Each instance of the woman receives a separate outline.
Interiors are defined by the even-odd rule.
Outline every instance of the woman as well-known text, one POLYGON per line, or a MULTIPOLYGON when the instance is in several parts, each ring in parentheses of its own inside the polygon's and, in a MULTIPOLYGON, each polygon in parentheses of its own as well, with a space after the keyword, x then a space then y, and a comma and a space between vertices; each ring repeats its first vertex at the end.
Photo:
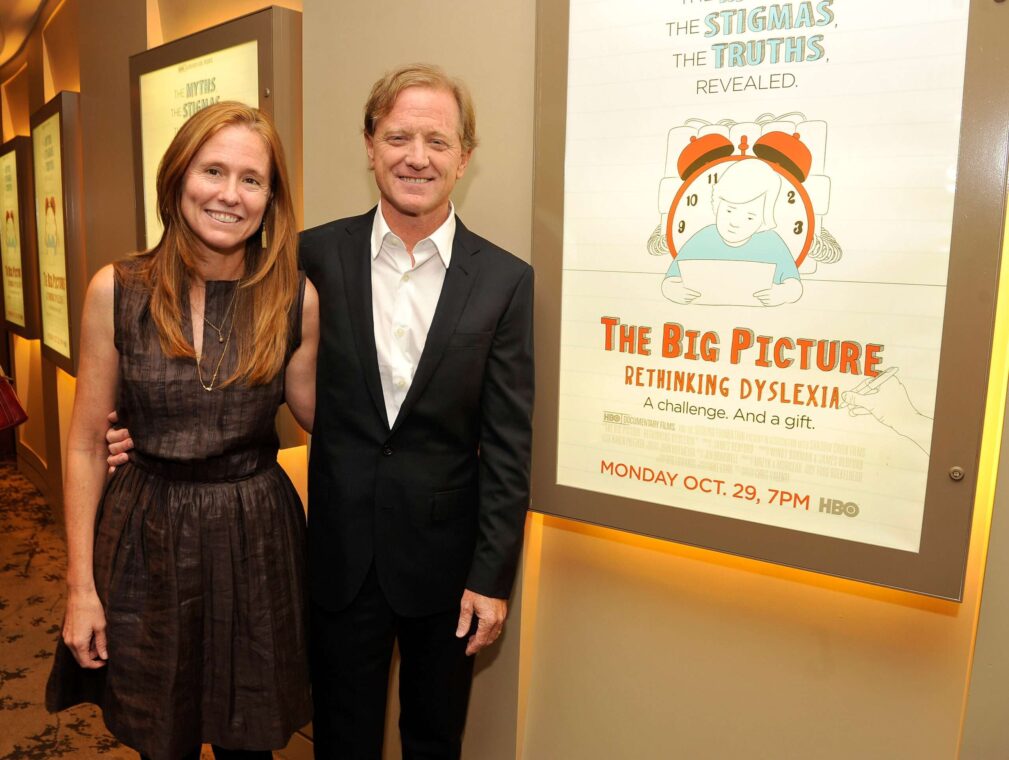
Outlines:
POLYGON ((295 219, 281 145, 275 129, 261 111, 224 101, 202 110, 183 125, 164 155, 157 176, 158 210, 165 230, 157 246, 99 271, 89 286, 82 319, 80 368, 69 437, 65 495, 68 542, 68 599, 62 639, 47 689, 47 707, 53 712, 87 700, 101 705, 107 727, 120 740, 153 760, 197 759, 202 741, 213 743, 216 757, 267 758, 310 718, 303 593, 304 514, 296 493, 277 463, 276 408, 285 398, 298 421, 308 430, 314 414, 314 379, 318 329, 317 292, 297 271, 295 219), (131 431, 135 449, 130 463, 118 469, 105 487, 105 412, 115 407, 131 431))

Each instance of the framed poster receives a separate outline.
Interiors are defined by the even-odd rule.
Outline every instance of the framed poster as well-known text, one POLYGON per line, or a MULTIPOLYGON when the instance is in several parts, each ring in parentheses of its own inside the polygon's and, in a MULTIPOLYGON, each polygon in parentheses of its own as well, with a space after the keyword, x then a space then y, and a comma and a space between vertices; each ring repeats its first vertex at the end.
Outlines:
POLYGON ((39 293, 40 327, 43 355, 73 376, 76 372, 76 343, 79 330, 81 304, 75 301, 83 291, 81 251, 79 97, 77 93, 61 92, 31 116, 31 123, 39 293))
POLYGON ((160 160, 176 132, 190 116, 207 106, 222 100, 235 100, 261 108, 274 118, 286 149, 294 186, 300 187, 300 108, 301 90, 300 67, 292 62, 293 57, 300 61, 300 13, 286 9, 269 8, 199 32, 130 57, 130 67, 137 193, 138 247, 152 247, 160 238, 162 227, 157 213, 156 178, 160 160))
POLYGON ((9 330, 25 338, 33 339, 39 336, 38 304, 39 296, 33 204, 34 200, 31 141, 29 137, 16 137, 0 146, 0 217, 4 221, 0 233, 0 273, 3 288, 4 322, 9 330))
POLYGON ((539 155, 552 157, 537 167, 534 254, 540 289, 560 295, 555 306, 538 305, 538 346, 555 346, 559 358, 541 364, 539 388, 555 395, 556 417, 537 424, 534 509, 713 549, 951 599, 961 598, 990 355, 1005 187, 1006 129, 998 120, 1009 99, 982 81, 984 38, 997 23, 982 16, 1002 9, 956 1, 734 3, 571 0, 566 19, 541 7, 539 155))

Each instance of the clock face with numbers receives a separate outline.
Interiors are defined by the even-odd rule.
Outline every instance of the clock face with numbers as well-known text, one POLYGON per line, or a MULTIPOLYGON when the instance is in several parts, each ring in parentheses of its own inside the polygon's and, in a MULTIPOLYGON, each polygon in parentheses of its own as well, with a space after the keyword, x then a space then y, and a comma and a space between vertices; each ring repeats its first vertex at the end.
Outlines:
MULTIPOLYGON (((774 227, 770 228, 776 231, 790 251, 797 265, 801 264, 812 243, 815 221, 812 204, 802 184, 792 175, 774 164, 753 156, 734 155, 717 159, 703 165, 687 178, 676 193, 667 216, 666 239, 670 251, 675 258, 686 242, 701 229, 716 224, 716 215, 712 199, 719 182, 732 174, 734 166, 740 162, 760 161, 777 173, 781 180, 779 192, 773 208, 774 227)), ((752 204, 736 204, 740 207, 757 205, 752 204)), ((761 223, 759 219, 753 224, 754 228, 761 223)), ((734 242, 723 236, 730 245, 734 242)), ((752 192, 745 197, 754 198, 752 192)))

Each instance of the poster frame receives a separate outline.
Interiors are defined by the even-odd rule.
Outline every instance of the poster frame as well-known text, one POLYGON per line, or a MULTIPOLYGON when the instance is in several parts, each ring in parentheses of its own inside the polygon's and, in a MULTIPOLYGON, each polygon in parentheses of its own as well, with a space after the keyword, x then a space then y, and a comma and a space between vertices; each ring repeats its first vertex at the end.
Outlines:
MULTIPOLYGON (((82 303, 78 302, 79 294, 85 293, 86 279, 83 256, 82 164, 80 132, 80 96, 77 92, 62 91, 30 115, 30 126, 33 137, 37 126, 58 114, 61 156, 60 173, 62 184, 64 231, 64 249, 67 283, 67 301, 70 356, 66 357, 45 343, 42 319, 42 304, 39 300, 39 332, 42 356, 72 376, 76 376, 79 358, 79 340, 82 303)), ((33 214, 38 211, 34 196, 35 172, 33 148, 33 191, 32 204, 33 214)), ((39 279, 42 269, 38 264, 38 248, 36 243, 35 256, 39 279)), ((35 222, 37 234, 38 218, 35 222)))
POLYGON ((17 136, 0 145, 0 158, 14 151, 16 163, 16 191, 19 208, 19 217, 18 221, 21 246, 22 284, 25 319, 24 327, 6 319, 6 311, 3 312, 3 324, 8 331, 27 339, 39 339, 41 332, 39 309, 39 289, 36 228, 35 221, 34 172, 31 137, 17 136))
POLYGON ((140 76, 192 59, 252 41, 257 42, 259 100, 258 105, 275 123, 285 149, 295 204, 300 222, 301 206, 301 147, 302 143, 301 114, 301 13, 289 9, 270 7, 214 26, 131 56, 129 66, 134 171, 136 192, 137 247, 141 250, 146 248, 146 221, 144 211, 143 145, 142 140, 140 76))
POLYGON ((557 481, 559 415, 561 308, 569 5, 541 0, 537 3, 536 140, 532 250, 537 276, 536 331, 538 396, 535 422, 531 509, 541 513, 763 561, 955 601, 962 601, 978 471, 993 335, 1006 196, 1006 169, 1009 141, 1004 115, 1009 109, 1009 94, 991 73, 998 70, 998 33, 1009 21, 1007 6, 974 0, 970 3, 957 180, 933 433, 922 522, 920 550, 914 553, 559 485, 557 481))

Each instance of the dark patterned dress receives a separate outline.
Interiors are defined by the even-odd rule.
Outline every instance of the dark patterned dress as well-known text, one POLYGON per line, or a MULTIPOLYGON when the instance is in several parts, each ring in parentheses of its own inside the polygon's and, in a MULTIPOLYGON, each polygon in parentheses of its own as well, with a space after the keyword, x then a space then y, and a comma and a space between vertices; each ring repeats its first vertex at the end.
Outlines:
MULTIPOLYGON (((273 419, 283 398, 283 371, 269 384, 252 387, 237 383, 207 393, 200 385, 193 359, 169 359, 162 353, 145 292, 123 282, 117 272, 115 291, 115 343, 120 355, 119 415, 136 445, 130 463, 118 469, 108 483, 96 518, 94 575, 107 620, 108 664, 98 671, 80 668, 61 641, 45 695, 48 710, 57 711, 85 701, 100 705, 108 729, 125 744, 156 760, 174 760, 204 741, 228 748, 261 750, 281 748, 312 717, 307 662, 304 578, 304 513, 298 495, 277 462, 278 441, 273 419)), ((205 313, 213 324, 222 325, 236 286, 235 282, 207 282, 205 313)), ((207 384, 224 347, 214 329, 204 327, 203 378, 207 384)), ((291 314, 288 358, 298 345, 304 278, 291 314)), ((238 353, 233 341, 220 368, 218 384, 230 375, 238 353)), ((238 310, 235 330, 249 324, 238 310)))

